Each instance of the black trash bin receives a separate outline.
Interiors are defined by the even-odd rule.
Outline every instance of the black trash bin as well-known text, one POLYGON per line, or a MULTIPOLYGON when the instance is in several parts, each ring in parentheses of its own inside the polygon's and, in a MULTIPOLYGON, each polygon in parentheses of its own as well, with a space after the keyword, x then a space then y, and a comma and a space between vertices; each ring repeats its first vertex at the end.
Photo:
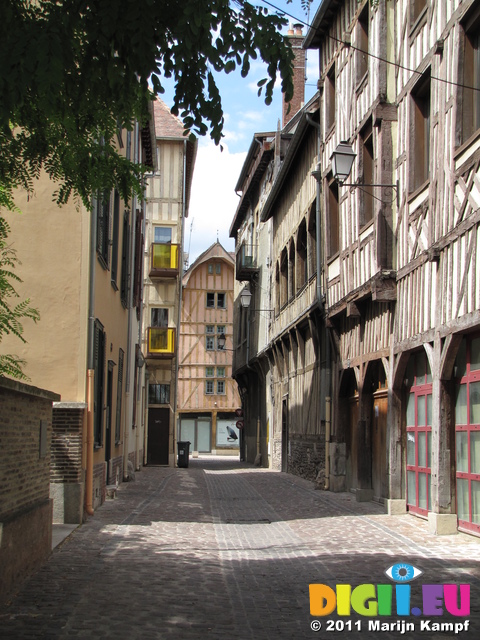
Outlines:
POLYGON ((178 467, 188 468, 189 464, 189 453, 190 441, 177 441, 178 454, 178 458, 177 463, 178 467))

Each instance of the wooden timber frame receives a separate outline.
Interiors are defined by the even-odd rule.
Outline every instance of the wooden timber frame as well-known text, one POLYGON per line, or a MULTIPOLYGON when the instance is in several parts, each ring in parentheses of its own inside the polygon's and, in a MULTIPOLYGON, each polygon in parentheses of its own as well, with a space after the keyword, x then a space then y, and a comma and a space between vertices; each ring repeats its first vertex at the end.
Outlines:
POLYGON ((411 512, 426 518, 433 533, 453 533, 459 528, 480 535, 480 508, 472 485, 480 480, 480 470, 470 463, 467 471, 459 468, 459 441, 478 432, 477 400, 470 396, 467 426, 460 422, 459 390, 464 379, 458 372, 466 352, 468 385, 476 383, 476 352, 480 330, 480 125, 479 92, 467 89, 479 82, 474 59, 479 47, 480 2, 465 0, 453 4, 426 0, 421 8, 410 0, 322 1, 303 46, 319 50, 321 113, 322 230, 324 241, 325 304, 327 324, 335 347, 332 380, 332 441, 330 445, 330 489, 353 491, 359 500, 379 499, 390 513, 411 512), (370 168, 374 184, 398 184, 398 204, 385 187, 361 188, 334 186, 329 159, 340 140, 348 140, 357 155, 348 183, 363 183, 370 168), (424 418, 420 410, 410 411, 413 396, 427 400, 426 432, 416 423, 424 418), (427 434, 427 462, 420 464, 419 440, 427 434), (419 376, 418 364, 424 362, 426 371, 419 376), (425 493, 420 479, 429 483, 425 493), (366 46, 367 62, 361 58, 366 46))

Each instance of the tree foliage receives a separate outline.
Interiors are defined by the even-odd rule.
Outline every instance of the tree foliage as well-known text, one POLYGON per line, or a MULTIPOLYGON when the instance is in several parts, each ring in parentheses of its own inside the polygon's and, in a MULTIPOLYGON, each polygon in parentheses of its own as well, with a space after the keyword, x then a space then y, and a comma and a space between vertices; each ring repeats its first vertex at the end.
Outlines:
MULTIPOLYGON (((18 260, 12 247, 8 245, 7 240, 9 228, 5 220, 0 217, 0 344, 4 335, 13 334, 24 342, 22 321, 28 318, 36 322, 39 318, 39 312, 30 306, 30 300, 17 301, 19 297, 14 287, 14 283, 21 282, 20 278, 15 274, 13 270, 18 260)), ((12 354, 0 354, 0 375, 10 376, 19 379, 27 380, 23 371, 24 361, 12 354)), ((0 206, 5 206, 10 209, 15 208, 9 194, 0 186, 0 206)))
POLYGON ((243 0, 113 0, 2 0, 0 6, 0 184, 29 189, 42 168, 58 183, 57 202, 62 203, 75 193, 87 204, 93 192, 116 186, 126 200, 139 185, 140 169, 119 156, 114 146, 118 125, 129 127, 135 118, 144 124, 148 117, 148 106, 153 94, 162 94, 164 78, 173 78, 175 85, 173 112, 182 118, 187 134, 204 135, 209 132, 215 142, 220 143, 224 121, 221 98, 213 72, 230 72, 239 67, 243 76, 248 74, 252 60, 264 60, 267 79, 261 86, 266 104, 271 102, 275 82, 279 74, 286 98, 290 99, 293 93, 292 70, 293 53, 287 40, 279 31, 286 21, 281 15, 272 14, 243 0))

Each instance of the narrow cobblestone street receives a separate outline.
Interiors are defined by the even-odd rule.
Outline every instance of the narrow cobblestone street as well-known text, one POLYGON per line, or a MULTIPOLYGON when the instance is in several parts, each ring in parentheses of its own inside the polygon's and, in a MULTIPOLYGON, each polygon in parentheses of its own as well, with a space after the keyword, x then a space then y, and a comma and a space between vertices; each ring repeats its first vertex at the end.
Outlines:
MULTIPOLYGON (((335 494, 314 490, 312 483, 286 474, 241 465, 232 459, 205 457, 190 461, 189 469, 147 468, 136 474, 136 481, 120 486, 116 500, 107 501, 88 522, 77 529, 55 550, 47 564, 23 584, 19 592, 0 609, 0 635, 1 639, 106 638, 128 639, 187 638, 217 638, 234 639, 355 637, 360 638, 480 638, 480 539, 462 534, 438 537, 429 534, 426 521, 410 516, 387 516, 380 505, 356 502, 352 494, 335 494), (341 584, 389 583, 384 571, 399 560, 415 566, 425 572, 419 581, 426 584, 463 583, 471 584, 471 610, 469 631, 420 631, 421 618, 407 617, 415 626, 415 631, 369 629, 369 621, 396 622, 399 616, 367 618, 355 615, 343 619, 344 631, 329 631, 326 617, 319 632, 312 631, 309 604, 309 583, 341 584)), ((463 618, 446 615, 432 618, 432 622, 465 622, 463 618)), ((333 614, 327 619, 341 620, 333 614)))

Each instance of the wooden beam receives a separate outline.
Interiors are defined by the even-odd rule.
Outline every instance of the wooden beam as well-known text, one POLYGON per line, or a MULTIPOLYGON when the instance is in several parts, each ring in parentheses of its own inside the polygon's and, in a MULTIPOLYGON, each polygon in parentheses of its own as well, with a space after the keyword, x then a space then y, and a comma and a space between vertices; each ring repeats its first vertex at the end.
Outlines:
POLYGON ((353 302, 347 302, 347 317, 361 317, 361 314, 359 309, 356 303, 352 301, 353 302))

